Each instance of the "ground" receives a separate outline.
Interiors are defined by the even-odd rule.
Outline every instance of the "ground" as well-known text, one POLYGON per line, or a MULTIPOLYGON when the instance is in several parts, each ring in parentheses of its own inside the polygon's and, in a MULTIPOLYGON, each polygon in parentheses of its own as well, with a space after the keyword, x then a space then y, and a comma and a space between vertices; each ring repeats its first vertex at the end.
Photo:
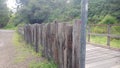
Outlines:
POLYGON ((40 59, 41 58, 37 59, 39 58, 37 57, 32 56, 29 52, 25 51, 21 51, 25 49, 21 49, 15 46, 15 44, 13 42, 13 36, 15 31, 11 30, 0 30, 0 68, 29 68, 30 62, 35 61, 39 61, 40 59))

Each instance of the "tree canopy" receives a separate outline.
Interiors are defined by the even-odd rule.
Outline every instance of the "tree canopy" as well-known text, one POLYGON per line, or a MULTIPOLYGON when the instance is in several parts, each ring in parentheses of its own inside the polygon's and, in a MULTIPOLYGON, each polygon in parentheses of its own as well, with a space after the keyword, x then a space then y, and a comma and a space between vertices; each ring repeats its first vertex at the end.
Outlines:
MULTIPOLYGON (((20 4, 18 8, 17 15, 19 18, 20 16, 19 21, 21 21, 19 22, 24 21, 28 23, 37 23, 48 22, 52 22, 54 20, 66 21, 70 21, 74 19, 80 18, 80 12, 81 8, 80 5, 81 7, 80 3, 81 5, 81 0, 69 0, 69 2, 66 1, 68 0, 18 0, 16 1, 20 4)), ((116 18, 116 21, 117 19, 119 23, 120 21, 120 8, 119 3, 120 5, 120 0, 113 0, 115 1, 111 0, 89 0, 89 7, 88 18, 90 23, 98 23, 108 15, 110 15, 116 18)))

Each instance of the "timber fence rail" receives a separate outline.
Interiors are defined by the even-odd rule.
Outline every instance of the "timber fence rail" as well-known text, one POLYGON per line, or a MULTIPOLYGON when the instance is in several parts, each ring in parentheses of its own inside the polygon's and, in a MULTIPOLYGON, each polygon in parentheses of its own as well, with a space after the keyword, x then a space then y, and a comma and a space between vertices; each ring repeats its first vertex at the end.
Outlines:
MULTIPOLYGON (((42 55, 49 60, 53 59, 55 63, 58 64, 58 68, 80 68, 80 64, 82 63, 80 60, 84 58, 80 57, 80 51, 83 50, 80 45, 80 36, 81 22, 78 20, 77 19, 73 25, 72 25, 68 23, 57 23, 57 22, 45 24, 44 23, 42 24, 32 24, 34 25, 29 24, 24 26, 24 29, 20 28, 19 31, 20 34, 23 34, 25 41, 33 47, 36 52, 42 52, 42 55), (25 32, 22 32, 23 31, 25 32)), ((84 62, 86 61, 82 61, 84 62)))
MULTIPOLYGON (((107 45, 107 47, 112 48, 110 42, 111 42, 111 39, 115 38, 114 39, 117 39, 120 40, 120 24, 90 24, 87 26, 87 37, 88 37, 87 42, 89 42, 89 43, 93 43, 91 42, 91 36, 101 36, 101 37, 107 37, 107 39, 106 39, 106 45, 107 45), (96 32, 96 31, 94 31, 96 27, 98 29, 98 31, 96 32), (103 32, 101 32, 99 33, 99 29, 101 29, 103 32), (118 32, 116 33, 116 32, 118 32), (116 29, 115 28, 116 28, 116 29), (118 33, 118 34, 117 34, 118 33)), ((118 49, 119 49, 119 48, 118 49)))

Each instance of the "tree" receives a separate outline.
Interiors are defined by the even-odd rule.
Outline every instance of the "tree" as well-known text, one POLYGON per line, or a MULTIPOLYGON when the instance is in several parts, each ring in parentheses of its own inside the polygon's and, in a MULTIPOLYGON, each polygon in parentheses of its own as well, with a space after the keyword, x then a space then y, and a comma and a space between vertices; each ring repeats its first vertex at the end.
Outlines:
MULTIPOLYGON (((69 3, 67 3, 67 0, 17 0, 18 6, 17 13, 15 15, 16 23, 18 24, 22 22, 26 23, 30 23, 32 24, 36 23, 51 22, 55 20, 64 21, 64 22, 67 21, 72 21, 74 19, 80 19, 80 15, 81 11, 80 13, 81 7, 80 8, 81 0, 69 0, 69 3)), ((89 0, 89 4, 88 17, 89 17, 88 19, 89 23, 98 23, 104 19, 106 15, 110 15, 114 17, 118 20, 119 23, 120 21, 120 5, 119 7, 120 0, 113 0, 115 1, 111 0, 89 0)))
POLYGON ((9 20, 9 11, 5 2, 7 1, 5 0, 0 0, 0 27, 5 27, 3 26, 7 25, 7 24, 9 20))
POLYGON ((120 5, 120 0, 89 0, 89 22, 91 23, 95 22, 96 23, 100 22, 103 18, 104 19, 106 15, 110 15, 116 18, 117 18, 117 21, 118 19, 120 23, 120 8, 119 3, 120 5))

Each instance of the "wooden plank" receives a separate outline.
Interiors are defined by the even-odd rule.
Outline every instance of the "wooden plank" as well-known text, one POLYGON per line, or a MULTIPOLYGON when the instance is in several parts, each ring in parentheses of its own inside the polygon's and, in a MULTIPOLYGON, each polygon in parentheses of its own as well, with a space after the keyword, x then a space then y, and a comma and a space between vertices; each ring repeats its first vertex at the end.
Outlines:
POLYGON ((87 57, 86 62, 86 68, 106 68, 117 67, 115 66, 120 65, 120 51, 116 51, 112 50, 99 47, 95 48, 97 47, 91 45, 87 45, 87 50, 88 50, 86 56, 87 56, 86 59, 87 57), (90 51, 89 49, 89 47, 91 49, 90 51), (94 50, 92 49, 91 48, 94 48, 94 50))
MULTIPOLYGON (((106 26, 109 24, 92 24, 88 24, 88 26, 106 26)), ((120 26, 120 24, 111 24, 108 25, 114 26, 120 26)))
POLYGON ((27 33, 28 31, 27 35, 28 43, 29 45, 31 41, 29 40, 31 39, 30 36, 30 25, 28 23, 27 28, 27 33))
POLYGON ((42 28, 43 30, 42 24, 39 24, 39 28, 38 26, 39 32, 38 37, 39 40, 38 43, 39 41, 38 45, 39 51, 42 55, 43 51, 43 47, 42 42, 42 28))
POLYGON ((65 42, 64 55, 64 68, 72 68, 72 34, 73 28, 70 24, 66 24, 65 31, 65 42))
POLYGON ((72 68, 80 68, 80 35, 81 33, 80 32, 81 28, 80 30, 81 22, 78 20, 76 20, 73 26, 73 42, 72 46, 73 44, 72 49, 72 68))
MULTIPOLYGON (((117 68, 114 66, 119 65, 120 65, 120 62, 119 57, 117 58, 113 58, 106 60, 96 62, 92 63, 86 64, 86 68, 110 68, 114 67, 117 68)), ((118 66, 118 68, 119 68, 119 67, 118 66)))
POLYGON ((26 42, 26 24, 24 27, 24 39, 26 42))
POLYGON ((104 34, 92 33, 87 33, 91 35, 102 36, 109 36, 113 38, 120 38, 120 35, 108 34, 104 34))
POLYGON ((43 25, 42 34, 42 40, 43 52, 43 56, 47 58, 46 52, 47 54, 46 47, 46 26, 43 22, 42 27, 43 25))
POLYGON ((58 29, 58 23, 56 21, 53 23, 51 23, 51 40, 52 44, 51 42, 52 47, 53 59, 55 62, 56 63, 58 64, 58 49, 57 45, 59 45, 57 43, 58 39, 57 35, 58 29))
POLYGON ((38 24, 35 24, 35 28, 36 32, 35 37, 36 37, 35 46, 35 51, 38 52, 39 51, 38 47, 39 43, 39 38, 38 40, 39 36, 39 28, 38 30, 39 26, 38 24))
POLYGON ((90 42, 90 34, 89 33, 91 33, 90 30, 90 26, 88 26, 87 31, 88 29, 88 42, 90 42))
POLYGON ((32 30, 31 26, 33 25, 29 24, 29 28, 30 32, 29 30, 30 38, 30 43, 28 44, 32 45, 32 30))
POLYGON ((34 45, 34 27, 35 26, 31 25, 31 30, 32 34, 31 32, 32 38, 32 48, 34 45))
POLYGON ((50 28, 50 24, 48 23, 49 24, 45 24, 47 25, 46 28, 46 38, 47 44, 46 42, 47 46, 46 44, 47 48, 47 57, 49 60, 52 59, 51 46, 51 42, 50 35, 51 37, 50 28))
POLYGON ((111 47, 110 46, 110 36, 109 36, 111 32, 111 25, 108 25, 107 28, 107 34, 108 32, 107 41, 107 46, 111 47))
POLYGON ((59 60, 59 68, 64 68, 64 54, 63 51, 64 53, 65 43, 65 25, 67 24, 63 23, 58 23, 58 44, 59 50, 58 48, 59 60))

